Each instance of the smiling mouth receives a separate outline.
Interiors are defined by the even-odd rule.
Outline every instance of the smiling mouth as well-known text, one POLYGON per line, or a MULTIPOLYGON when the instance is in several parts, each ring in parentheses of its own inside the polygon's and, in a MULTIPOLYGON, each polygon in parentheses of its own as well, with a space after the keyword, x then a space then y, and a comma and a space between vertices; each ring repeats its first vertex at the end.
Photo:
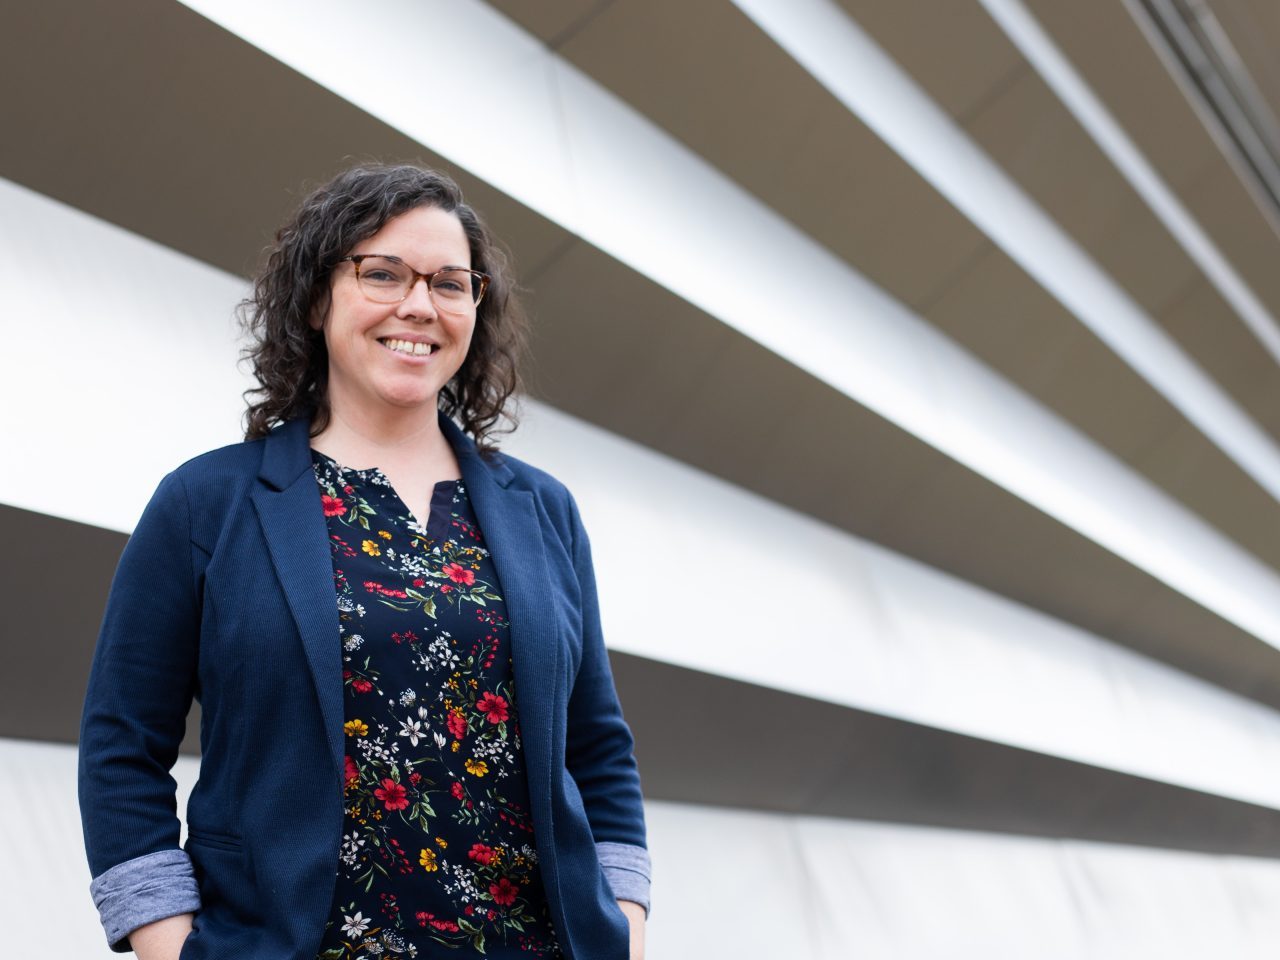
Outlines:
POLYGON ((395 338, 381 338, 378 342, 394 352, 411 356, 426 356, 439 349, 438 345, 404 340, 395 338))

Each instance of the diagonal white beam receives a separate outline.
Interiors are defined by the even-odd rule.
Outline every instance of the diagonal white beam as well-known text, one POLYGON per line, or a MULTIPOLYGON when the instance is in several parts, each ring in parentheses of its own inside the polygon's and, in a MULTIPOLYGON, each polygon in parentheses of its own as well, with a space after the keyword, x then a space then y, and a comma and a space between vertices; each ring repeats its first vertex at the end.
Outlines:
MULTIPOLYGON (((974 737, 1280 809, 1280 713, 814 519, 530 399, 518 430, 502 448, 551 471, 573 489, 591 535, 608 642, 616 650, 974 737), (669 628, 653 629, 652 598, 655 578, 706 581, 705 571, 715 571, 715 625, 707 623, 705 590, 676 589, 663 594, 669 628), (779 580, 777 542, 765 530, 785 530, 791 574, 779 580), (655 572, 654 551, 635 548, 639 536, 679 563, 655 572), (797 590, 820 603, 793 604, 797 590), (788 656, 802 637, 804 657, 788 656)), ((239 391, 248 384, 235 362, 238 348, 230 307, 246 293, 244 281, 0 179, 0 284, 16 317, 41 319, 7 327, 0 357, 0 409, 23 410, 38 396, 40 416, 0 419, 0 450, 21 469, 0 471, 0 502, 128 532, 161 476, 189 455, 238 439, 239 391)), ((0 604, 18 600, 8 582, 0 579, 0 604)))
POLYGON ((732 0, 737 6, 1042 286, 1172 404, 1207 437, 1280 501, 1280 447, 1141 308, 1089 255, 971 140, 963 130, 832 0, 732 0))
POLYGON ((662 130, 484 3, 454 0, 447 5, 452 35, 484 39, 486 69, 477 71, 474 43, 436 43, 441 9, 403 0, 366 0, 363 15, 400 26, 373 45, 352 44, 346 28, 350 8, 338 0, 186 0, 186 5, 570 230, 620 261, 1260 639, 1280 648, 1280 576, 964 350, 662 130), (779 301, 776 286, 761 287, 763 269, 803 263, 804 274, 779 301), (439 104, 469 104, 463 122, 450 122, 439 104))
POLYGON ((978 0, 1131 185, 1272 357, 1280 363, 1280 328, 1270 312, 1161 177, 1078 72, 1020 0, 978 0))

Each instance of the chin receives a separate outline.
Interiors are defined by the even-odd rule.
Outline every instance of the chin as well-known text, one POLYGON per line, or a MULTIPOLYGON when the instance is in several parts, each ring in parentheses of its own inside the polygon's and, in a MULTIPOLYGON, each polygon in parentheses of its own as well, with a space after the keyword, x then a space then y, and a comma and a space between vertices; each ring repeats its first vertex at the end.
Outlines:
POLYGON ((408 397, 404 396, 389 397, 384 400, 390 406, 407 411, 430 407, 434 409, 437 405, 437 399, 438 395, 433 393, 429 395, 408 397))

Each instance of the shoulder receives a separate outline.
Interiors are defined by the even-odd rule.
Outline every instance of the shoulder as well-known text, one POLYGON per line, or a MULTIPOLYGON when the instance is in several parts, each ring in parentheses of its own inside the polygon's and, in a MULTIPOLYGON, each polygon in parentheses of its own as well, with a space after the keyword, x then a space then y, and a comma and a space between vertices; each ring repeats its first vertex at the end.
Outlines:
POLYGON ((201 482, 209 478, 226 479, 246 473, 250 476, 256 476, 262 462, 265 439, 255 439, 231 444, 202 453, 187 460, 173 470, 172 474, 186 482, 201 482))
POLYGON ((567 511, 575 508, 572 494, 563 482, 545 470, 507 453, 500 451, 495 454, 492 463, 500 469, 504 466, 511 474, 510 488, 530 492, 541 503, 549 507, 555 507, 562 511, 567 511))
POLYGON ((261 468, 265 444, 262 439, 232 444, 203 453, 183 462, 162 479, 152 499, 151 508, 174 511, 179 503, 186 518, 193 541, 202 543, 215 541, 225 519, 243 508, 261 468))
POLYGON ((528 491, 533 497, 544 523, 552 527, 570 550, 580 535, 581 523, 577 504, 572 493, 562 481, 547 471, 500 450, 490 462, 491 468, 499 471, 504 467, 510 471, 511 478, 507 490, 528 491))
POLYGON ((504 466, 511 472, 513 477, 511 485, 519 489, 528 490, 536 495, 565 498, 569 496, 569 492, 565 484, 548 472, 504 451, 499 451, 493 454, 492 464, 504 466))

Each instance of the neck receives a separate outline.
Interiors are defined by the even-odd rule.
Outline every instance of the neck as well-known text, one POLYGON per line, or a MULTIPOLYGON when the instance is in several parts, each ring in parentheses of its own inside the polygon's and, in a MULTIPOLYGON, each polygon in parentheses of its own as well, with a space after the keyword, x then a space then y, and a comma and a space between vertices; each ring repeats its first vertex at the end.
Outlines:
POLYGON ((311 440, 312 446, 349 467, 377 466, 406 461, 423 463, 436 461, 443 455, 451 460, 451 451, 438 423, 438 415, 434 404, 407 410, 398 409, 370 410, 341 402, 340 398, 331 395, 330 419, 323 431, 311 440))

